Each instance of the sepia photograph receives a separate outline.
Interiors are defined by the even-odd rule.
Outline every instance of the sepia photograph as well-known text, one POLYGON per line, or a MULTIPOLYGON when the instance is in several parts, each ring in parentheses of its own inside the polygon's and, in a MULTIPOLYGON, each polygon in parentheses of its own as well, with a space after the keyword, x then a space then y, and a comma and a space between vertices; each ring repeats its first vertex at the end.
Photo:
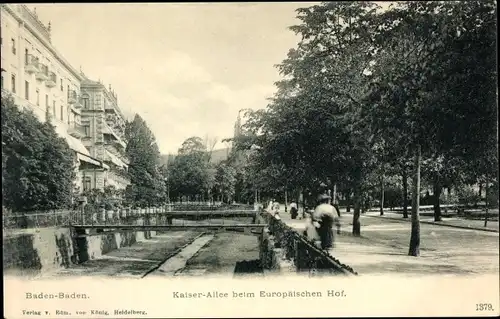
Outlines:
POLYGON ((290 316, 458 315, 487 316, 500 315, 497 35, 497 6, 494 0, 475 1, 407 1, 100 3, 1 3, 1 101, 3 262, 5 318, 98 318, 290 316), (418 299, 430 307, 414 307, 418 299), (370 300, 360 308, 359 299, 370 300))

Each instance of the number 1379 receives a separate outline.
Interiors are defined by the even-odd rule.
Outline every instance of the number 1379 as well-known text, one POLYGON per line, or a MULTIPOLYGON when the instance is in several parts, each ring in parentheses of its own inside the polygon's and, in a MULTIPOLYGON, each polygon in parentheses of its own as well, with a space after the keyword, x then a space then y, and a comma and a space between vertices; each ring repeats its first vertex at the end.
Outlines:
POLYGON ((477 304, 476 305, 476 311, 493 311, 493 307, 492 304, 488 303, 479 303, 477 304))

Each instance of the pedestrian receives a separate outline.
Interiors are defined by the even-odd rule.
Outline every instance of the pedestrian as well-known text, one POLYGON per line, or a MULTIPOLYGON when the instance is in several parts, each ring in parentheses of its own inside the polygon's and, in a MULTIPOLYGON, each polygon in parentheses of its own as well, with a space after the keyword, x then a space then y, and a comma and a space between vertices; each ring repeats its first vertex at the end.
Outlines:
POLYGON ((280 203, 276 201, 273 204, 273 215, 279 215, 280 205, 280 203))
POLYGON ((293 200, 290 205, 290 209, 291 219, 296 219, 298 215, 298 209, 297 205, 293 200))
POLYGON ((272 212, 273 208, 273 205, 274 201, 275 200, 271 199, 268 204, 267 209, 268 212, 272 212))
POLYGON ((316 228, 321 242, 321 248, 325 249, 334 248, 334 237, 333 226, 335 223, 339 232, 340 228, 340 217, 339 213, 336 208, 329 203, 331 196, 323 194, 318 197, 318 205, 313 212, 312 217, 313 224, 316 228))

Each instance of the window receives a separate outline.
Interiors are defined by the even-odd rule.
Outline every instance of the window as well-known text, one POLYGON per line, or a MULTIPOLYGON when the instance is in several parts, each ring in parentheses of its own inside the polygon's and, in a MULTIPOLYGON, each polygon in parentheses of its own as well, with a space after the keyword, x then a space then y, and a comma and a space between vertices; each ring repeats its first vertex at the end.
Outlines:
POLYGON ((83 178, 83 191, 90 191, 91 189, 91 178, 87 176, 86 176, 84 177, 83 178))
POLYGON ((87 125, 83 126, 85 134, 86 137, 90 137, 90 125, 87 125))
POLYGON ((29 95, 29 82, 27 81, 25 81, 25 99, 29 101, 30 96, 29 95))
POLYGON ((13 74, 11 76, 11 91, 14 93, 16 93, 16 76, 17 75, 13 74))
POLYGON ((29 57, 28 59, 29 54, 28 49, 25 49, 25 64, 26 66, 29 62, 29 57))
POLYGON ((16 54, 16 43, 14 38, 11 39, 12 48, 12 52, 15 56, 16 54))
POLYGON ((4 82, 4 78, 2 73, 1 78, 1 84, 0 86, 3 90, 4 82))
POLYGON ((45 98, 45 105, 48 109, 49 105, 49 97, 46 93, 45 98))
POLYGON ((64 117, 64 107, 61 103, 60 110, 60 119, 63 123, 64 119, 63 121, 64 117))
POLYGON ((86 96, 82 98, 83 104, 83 108, 85 109, 89 109, 90 105, 90 100, 88 96, 86 96))
POLYGON ((56 101, 53 101, 53 105, 52 106, 53 110, 52 111, 54 112, 52 112, 54 120, 56 117, 56 101))
POLYGON ((40 97, 39 93, 39 89, 36 89, 36 105, 39 106, 40 104, 40 100, 39 102, 40 97))
POLYGON ((60 89, 62 93, 63 91, 63 79, 60 79, 60 89))

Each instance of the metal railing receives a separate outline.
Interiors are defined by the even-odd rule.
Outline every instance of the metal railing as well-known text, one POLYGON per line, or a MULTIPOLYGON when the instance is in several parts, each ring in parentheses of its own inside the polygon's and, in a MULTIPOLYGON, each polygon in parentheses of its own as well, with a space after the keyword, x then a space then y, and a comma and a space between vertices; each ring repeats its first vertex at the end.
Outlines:
POLYGON ((34 68, 36 70, 38 70, 39 62, 39 58, 31 54, 27 54, 25 58, 25 66, 30 66, 34 68))
POLYGON ((204 225, 229 225, 255 223, 255 217, 257 212, 249 209, 243 210, 190 210, 188 206, 181 209, 173 210, 171 206, 166 206, 137 209, 125 208, 121 208, 114 210, 107 210, 96 205, 88 204, 81 208, 69 210, 49 211, 18 213, 2 213, 3 230, 26 229, 32 229, 48 227, 67 227, 71 225, 147 225, 152 222, 155 225, 173 225, 177 226, 204 225))
POLYGON ((4 230, 15 229, 28 229, 33 228, 54 227, 65 226, 69 225, 73 215, 74 215, 78 212, 74 210, 67 210, 59 211, 53 210, 55 211, 34 212, 24 213, 20 213, 2 214, 2 224, 4 230))
POLYGON ((48 81, 50 81, 56 83, 57 81, 57 76, 54 72, 50 71, 48 74, 48 81))
POLYGON ((68 103, 73 104, 77 103, 79 101, 79 97, 78 93, 74 90, 70 90, 69 92, 68 90, 68 103))
POLYGON ((189 226, 198 225, 204 225, 208 226, 215 225, 240 225, 255 224, 256 217, 256 212, 252 211, 169 211, 163 208, 153 208, 149 209, 131 209, 116 211, 109 210, 107 211, 101 209, 98 211, 91 209, 80 212, 74 214, 70 224, 79 226, 83 225, 92 227, 103 226, 117 226, 138 225, 142 226, 151 225, 189 226))

